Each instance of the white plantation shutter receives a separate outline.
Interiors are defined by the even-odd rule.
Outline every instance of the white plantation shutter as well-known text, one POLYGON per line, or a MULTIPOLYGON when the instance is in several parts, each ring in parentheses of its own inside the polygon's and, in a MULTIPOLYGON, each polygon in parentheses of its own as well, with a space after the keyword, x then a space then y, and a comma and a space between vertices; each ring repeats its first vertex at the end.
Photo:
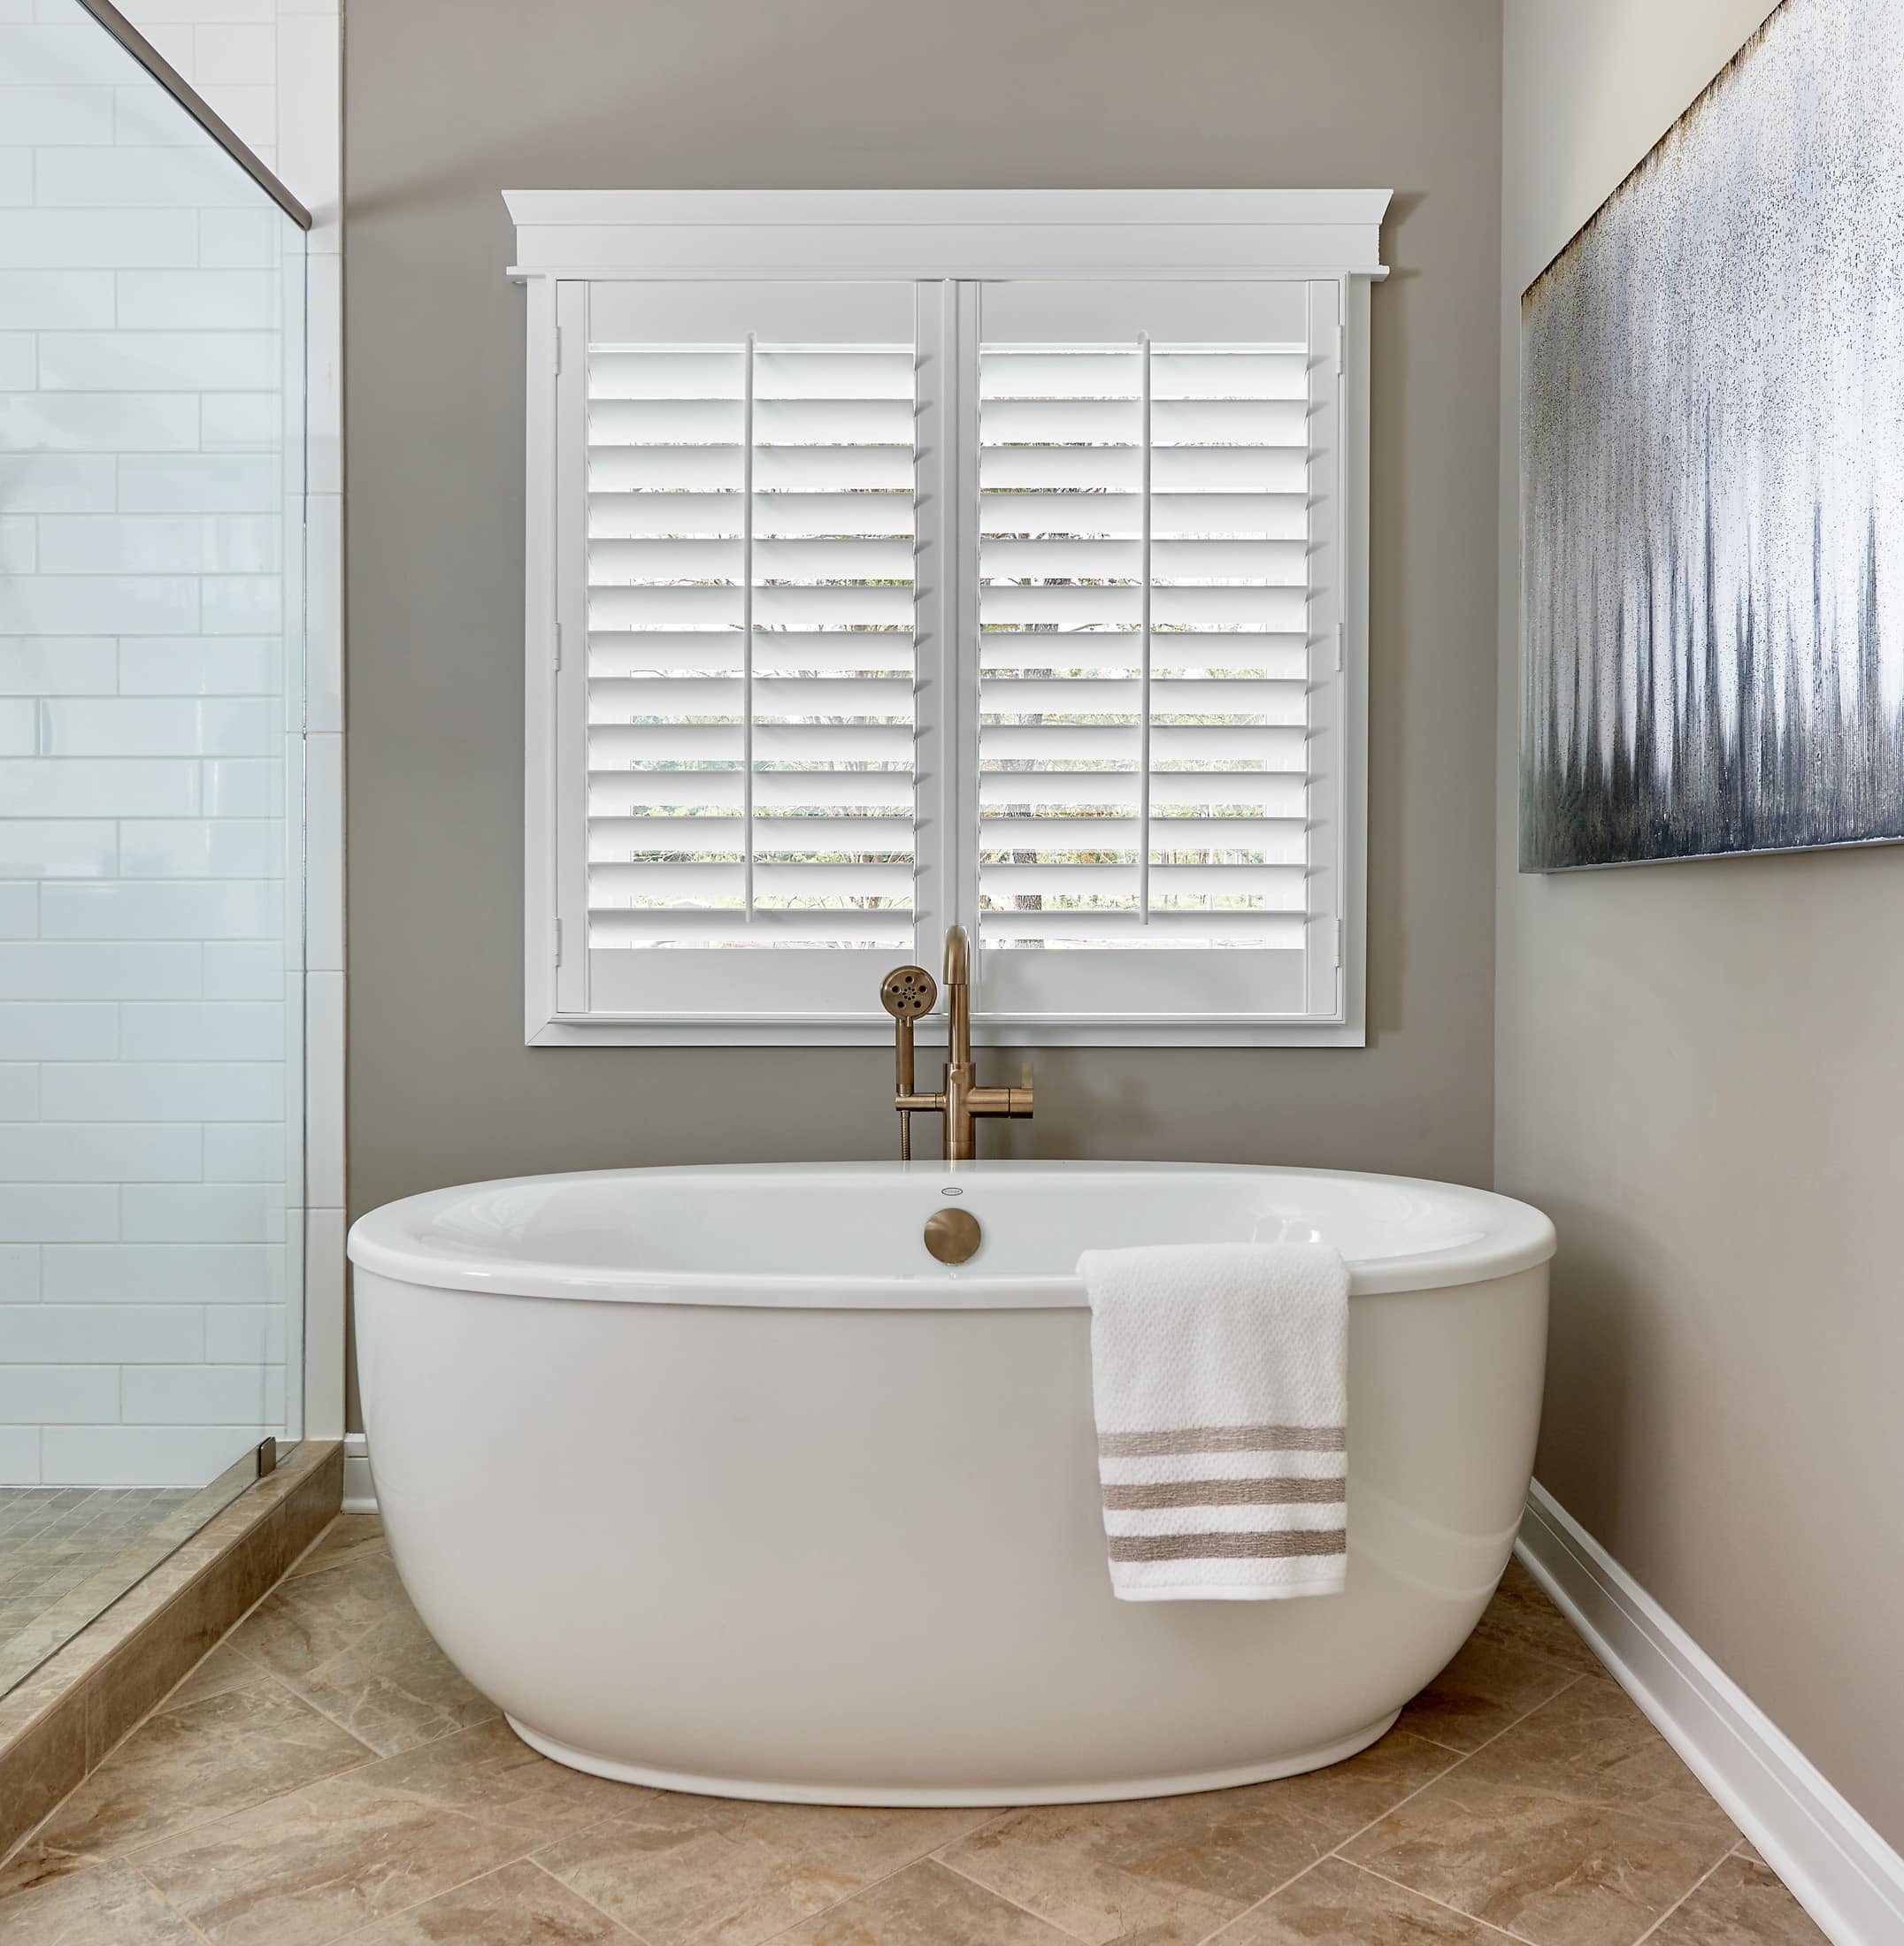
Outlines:
POLYGON ((936 969, 948 922, 971 935, 974 1031, 990 1042, 1361 1043, 1367 319, 1382 192, 663 195, 552 193, 519 198, 529 313, 526 1003, 532 1043, 875 1041, 890 1033, 879 982, 909 959, 936 969))
POLYGON ((575 677, 586 707, 586 857, 576 868, 586 893, 586 961, 571 976, 590 1005, 692 1014, 711 1007, 864 1010, 867 983, 913 950, 915 353, 911 287, 597 286, 587 290, 586 367, 576 381, 586 420, 585 669, 575 677), (759 952, 772 955, 771 969, 738 964, 759 952))
POLYGON ((1298 1014, 1334 1010, 1333 848, 1311 743, 1329 724, 1316 707, 1317 649, 1333 673, 1332 555, 1338 329, 1334 284, 1011 285, 987 286, 979 298, 977 926, 983 1013, 1002 1017, 1298 1014))

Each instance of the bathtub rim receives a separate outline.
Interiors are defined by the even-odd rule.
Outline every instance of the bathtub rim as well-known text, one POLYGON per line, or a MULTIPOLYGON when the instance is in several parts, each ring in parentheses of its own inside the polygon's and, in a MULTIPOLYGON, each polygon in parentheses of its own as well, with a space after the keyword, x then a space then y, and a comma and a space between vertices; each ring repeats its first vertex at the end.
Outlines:
POLYGON ((425 1243, 417 1232, 433 1213, 462 1198, 540 1184, 675 1176, 796 1180, 863 1174, 934 1182, 1132 1174, 1312 1177, 1455 1196, 1479 1206, 1493 1221, 1477 1238, 1436 1250, 1349 1260, 1351 1297, 1430 1291, 1493 1281, 1549 1262, 1557 1244, 1551 1219, 1532 1206, 1491 1191, 1430 1179, 1363 1171, 1204 1162, 998 1161, 956 1164, 854 1161, 668 1165, 547 1173, 448 1185, 383 1205, 357 1219, 346 1242, 351 1265, 393 1283, 460 1292, 600 1302, 796 1309, 912 1311, 1088 1308, 1083 1284, 1076 1276, 948 1272, 910 1276, 654 1268, 568 1263, 536 1258, 458 1258, 445 1243, 425 1243))

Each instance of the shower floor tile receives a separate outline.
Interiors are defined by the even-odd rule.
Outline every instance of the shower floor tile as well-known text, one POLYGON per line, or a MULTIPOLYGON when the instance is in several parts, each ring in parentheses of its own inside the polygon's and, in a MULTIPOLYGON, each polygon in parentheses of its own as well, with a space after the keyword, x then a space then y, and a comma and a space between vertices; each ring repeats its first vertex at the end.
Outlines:
POLYGON ((1516 1563, 1470 1642, 1379 1744, 1327 1771, 1237 1790, 1129 1804, 972 1812, 852 1811, 687 1797, 584 1776, 534 1755, 436 1658, 398 1583, 375 1518, 345 1515, 0 1873, 0 1936, 204 1942, 215 1946, 417 1946, 449 1940, 474 1946, 1805 1946, 1823 1936, 1516 1563))
POLYGON ((0 1694, 19 1682, 191 1535, 232 1497, 236 1489, 63 1488, 0 1488, 0 1694))

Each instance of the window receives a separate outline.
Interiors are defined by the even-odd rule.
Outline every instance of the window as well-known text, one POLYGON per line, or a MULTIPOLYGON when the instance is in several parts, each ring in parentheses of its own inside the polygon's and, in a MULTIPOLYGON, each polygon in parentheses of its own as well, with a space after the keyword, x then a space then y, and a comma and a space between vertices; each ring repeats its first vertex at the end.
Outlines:
POLYGON ((1385 193, 512 194, 529 308, 526 1021, 532 1043, 883 1040, 879 978, 907 958, 936 969, 945 926, 962 922, 973 940, 975 1036, 992 1042, 1361 1042, 1367 295, 1385 193))

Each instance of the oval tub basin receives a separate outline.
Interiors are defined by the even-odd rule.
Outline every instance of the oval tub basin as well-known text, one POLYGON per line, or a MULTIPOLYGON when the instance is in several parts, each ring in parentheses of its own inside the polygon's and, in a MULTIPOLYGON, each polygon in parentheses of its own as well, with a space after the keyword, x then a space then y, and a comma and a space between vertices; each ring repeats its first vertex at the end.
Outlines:
POLYGON ((726 1796, 867 1804, 1032 1804, 1141 1797, 1252 1782, 1337 1761, 1377 1738, 1470 1632, 1509 1557, 1532 1467, 1544 1359, 1551 1224, 1535 1209, 1489 1193, 1409 1178, 1239 1166, 1001 1162, 662 1168, 515 1179, 421 1194, 365 1215, 350 1233, 363 1407, 380 1507, 404 1586, 444 1651, 537 1750, 615 1779, 726 1796), (1085 1247, 1246 1239, 1332 1241, 1351 1266, 1347 1591, 1277 1601, 1122 1603, 1110 1593, 1100 1510, 1085 1294, 1072 1267, 1085 1247), (964 1265, 936 1262, 922 1240, 927 1217, 955 1206, 979 1219, 983 1242, 964 1265))

